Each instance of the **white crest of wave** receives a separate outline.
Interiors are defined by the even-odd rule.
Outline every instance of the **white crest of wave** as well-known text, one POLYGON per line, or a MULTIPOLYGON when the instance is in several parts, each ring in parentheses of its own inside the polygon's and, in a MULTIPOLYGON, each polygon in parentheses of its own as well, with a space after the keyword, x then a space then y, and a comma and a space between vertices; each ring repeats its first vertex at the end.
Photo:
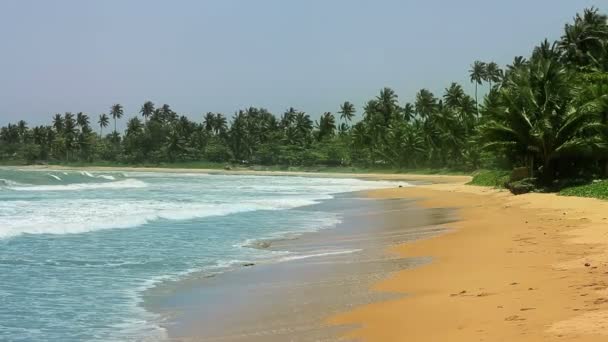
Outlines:
POLYGON ((49 176, 59 181, 63 180, 59 177, 55 175, 51 174, 46 174, 49 176))
POLYGON ((59 185, 35 185, 31 186, 20 184, 8 187, 11 189, 17 191, 71 191, 80 190, 103 189, 112 189, 135 188, 142 188, 147 187, 147 183, 136 179, 128 179, 114 182, 94 183, 79 183, 59 185))

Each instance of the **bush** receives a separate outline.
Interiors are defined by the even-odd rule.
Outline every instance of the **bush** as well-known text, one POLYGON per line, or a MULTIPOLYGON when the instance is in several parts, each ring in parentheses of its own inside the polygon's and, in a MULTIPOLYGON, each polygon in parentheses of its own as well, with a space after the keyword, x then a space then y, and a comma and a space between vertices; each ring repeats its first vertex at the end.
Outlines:
POLYGON ((608 199, 608 180, 602 180, 600 181, 595 181, 588 184, 570 187, 564 189, 559 192, 559 195, 567 196, 589 197, 603 199, 608 199))
POLYGON ((500 188, 504 188, 506 183, 509 181, 510 173, 511 172, 499 170, 483 170, 485 171, 480 171, 474 174, 472 181, 467 184, 473 185, 484 186, 488 186, 500 188))

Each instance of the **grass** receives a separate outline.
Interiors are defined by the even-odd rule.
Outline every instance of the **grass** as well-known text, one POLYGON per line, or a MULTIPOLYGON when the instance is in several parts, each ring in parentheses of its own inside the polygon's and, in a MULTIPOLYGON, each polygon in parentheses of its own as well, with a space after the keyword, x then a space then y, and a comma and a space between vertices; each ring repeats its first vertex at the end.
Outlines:
POLYGON ((588 184, 576 186, 569 187, 561 190, 558 194, 562 196, 567 196, 588 197, 601 199, 608 200, 608 180, 599 180, 588 184))
POLYGON ((509 180, 510 172, 501 170, 482 170, 475 173, 471 182, 467 183, 470 185, 485 186, 500 188, 504 188, 505 182, 509 180))

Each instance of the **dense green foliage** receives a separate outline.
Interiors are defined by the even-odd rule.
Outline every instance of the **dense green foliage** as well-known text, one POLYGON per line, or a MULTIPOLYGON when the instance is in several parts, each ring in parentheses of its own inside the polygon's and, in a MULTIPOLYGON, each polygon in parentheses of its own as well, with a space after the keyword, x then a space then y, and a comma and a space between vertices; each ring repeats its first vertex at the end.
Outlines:
MULTIPOLYGON (((245 108, 228 117, 221 113, 207 113, 197 122, 177 113, 168 105, 157 106, 148 100, 142 105, 138 115, 129 119, 124 133, 116 132, 117 123, 126 113, 120 104, 111 105, 109 115, 103 114, 93 119, 83 113, 55 114, 51 125, 29 128, 25 120, 3 127, 0 132, 0 160, 23 160, 27 162, 97 163, 101 161, 126 164, 197 163, 276 165, 287 167, 343 167, 391 169, 440 168, 471 170, 482 168, 499 168, 528 167, 530 175, 545 187, 558 184, 560 179, 602 176, 608 171, 608 25, 606 16, 591 8, 576 16, 573 22, 566 25, 561 39, 553 43, 542 41, 527 58, 518 55, 503 71, 495 62, 474 61, 468 75, 475 88, 474 96, 467 95, 460 84, 451 83, 439 97, 425 88, 416 93, 412 103, 400 103, 397 94, 387 87, 360 109, 348 101, 335 108, 336 114, 325 112, 314 122, 306 112, 290 108, 278 117, 263 108, 245 108), (486 95, 479 99, 479 86, 486 90, 486 95), (111 124, 113 132, 105 132, 111 124)), ((489 182, 480 175, 476 182, 489 182)))
POLYGON ((570 187, 563 189, 559 192, 560 195, 567 196, 590 197, 604 199, 608 199, 608 180, 604 180, 602 181, 598 181, 584 185, 570 187))
POLYGON ((475 173, 472 179, 468 184, 472 185, 485 186, 495 187, 500 188, 504 188, 505 183, 509 181, 509 172, 504 171, 490 170, 483 170, 475 173))

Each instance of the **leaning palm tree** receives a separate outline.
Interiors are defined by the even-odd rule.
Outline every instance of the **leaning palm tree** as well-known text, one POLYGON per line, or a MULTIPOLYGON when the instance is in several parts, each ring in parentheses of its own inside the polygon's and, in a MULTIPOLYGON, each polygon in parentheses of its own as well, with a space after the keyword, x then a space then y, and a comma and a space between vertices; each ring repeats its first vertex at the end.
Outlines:
POLYGON ((486 64, 480 61, 475 61, 469 71, 470 79, 475 85, 475 100, 476 104, 477 116, 479 116, 478 93, 478 85, 481 85, 484 79, 486 72, 486 64))
POLYGON ((345 101, 340 107, 340 111, 338 112, 340 115, 340 119, 345 121, 346 122, 351 122, 353 117, 354 117, 356 110, 353 104, 348 101, 345 101))
POLYGON ((140 110, 141 115, 144 117, 145 122, 147 122, 148 117, 152 115, 153 114, 155 110, 154 105, 151 101, 146 101, 142 106, 140 110))
POLYGON ((123 109, 122 105, 118 104, 113 104, 115 105, 112 105, 110 110, 110 114, 114 120, 114 132, 117 133, 116 124, 117 119, 120 119, 123 115, 123 109))
POLYGON ((103 115, 102 113, 99 117, 98 123, 100 127, 100 137, 102 137, 103 128, 108 126, 109 122, 109 120, 108 116, 104 113, 103 115))

